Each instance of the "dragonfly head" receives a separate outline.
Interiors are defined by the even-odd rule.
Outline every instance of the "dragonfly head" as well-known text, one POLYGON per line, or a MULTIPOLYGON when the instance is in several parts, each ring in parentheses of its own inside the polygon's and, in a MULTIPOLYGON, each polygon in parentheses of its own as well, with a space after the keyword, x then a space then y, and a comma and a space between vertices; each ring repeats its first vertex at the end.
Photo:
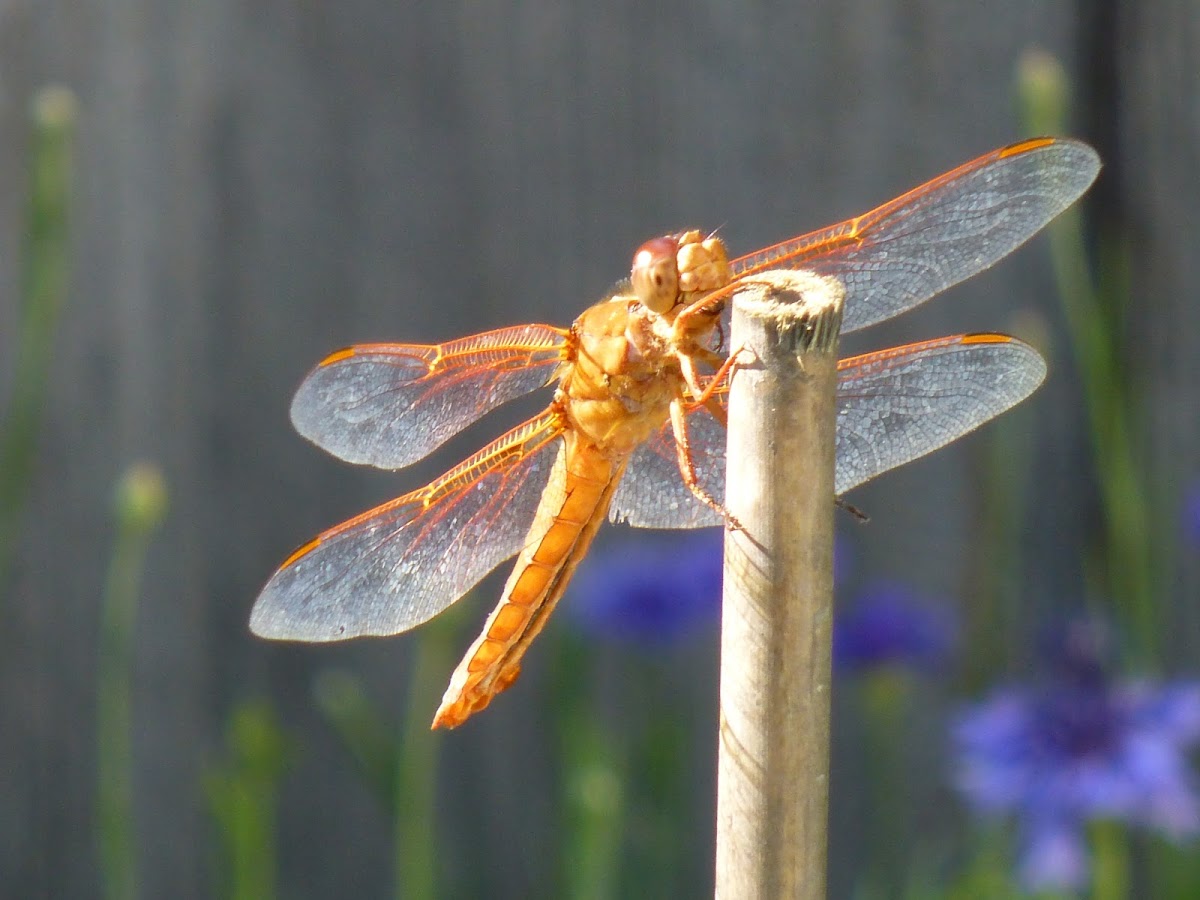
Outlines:
POLYGON ((677 259, 679 240, 676 236, 666 235, 646 241, 635 251, 631 273, 631 285, 638 300, 651 312, 663 315, 676 305, 679 292, 679 273, 677 259))
POLYGON ((631 274, 631 283, 636 297, 649 311, 664 316, 685 298, 681 295, 712 291, 726 286, 731 278, 726 251, 722 240, 710 235, 706 237, 698 229, 655 238, 642 244, 635 253, 631 274))

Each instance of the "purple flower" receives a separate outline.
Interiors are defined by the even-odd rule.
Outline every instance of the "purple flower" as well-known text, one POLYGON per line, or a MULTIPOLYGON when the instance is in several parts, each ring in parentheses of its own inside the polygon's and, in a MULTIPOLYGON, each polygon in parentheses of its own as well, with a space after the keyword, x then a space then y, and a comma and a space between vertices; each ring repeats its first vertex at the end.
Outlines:
POLYGON ((1200 482, 1195 482, 1185 494, 1182 509, 1182 528, 1185 539, 1193 550, 1200 550, 1200 482))
MULTIPOLYGON (((715 529, 674 533, 669 539, 646 535, 597 549, 588 555, 575 576, 565 606, 568 611, 565 617, 581 629, 597 636, 654 646, 679 640, 704 627, 720 622, 723 556, 723 533, 715 529)), ((834 582, 840 580, 846 567, 847 549, 839 539, 834 546, 834 582)))
POLYGON ((592 552, 573 580, 570 597, 564 602, 570 617, 581 629, 602 637, 656 646, 681 639, 701 628, 719 622, 721 596, 723 535, 718 529, 705 529, 682 534, 669 541, 658 539, 632 540, 592 552))
POLYGON ((1083 887, 1088 877, 1088 856, 1084 840, 1084 824, 1093 819, 1110 819, 1157 830, 1177 841, 1200 833, 1200 808, 1186 752, 1200 740, 1200 681, 1158 685, 1147 681, 1114 683, 1106 675, 1097 654, 1103 641, 1095 640, 1095 630, 1064 629, 1064 641, 1050 677, 1039 687, 1004 688, 961 715, 952 727, 957 787, 976 812, 993 815, 1010 814, 1017 818, 1020 845, 1019 876, 1030 890, 1069 890, 1083 887))
POLYGON ((896 583, 880 582, 863 591, 854 604, 836 615, 833 636, 833 657, 835 667, 842 671, 854 671, 887 666, 934 670, 948 660, 955 642, 956 624, 954 616, 948 608, 925 601, 909 588, 896 583))

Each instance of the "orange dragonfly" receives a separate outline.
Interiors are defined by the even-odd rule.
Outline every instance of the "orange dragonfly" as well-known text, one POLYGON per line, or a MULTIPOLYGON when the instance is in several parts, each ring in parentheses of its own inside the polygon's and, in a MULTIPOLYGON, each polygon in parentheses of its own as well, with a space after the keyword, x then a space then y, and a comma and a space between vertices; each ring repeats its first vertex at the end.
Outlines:
MULTIPOLYGON (((550 406, 428 484, 327 530, 291 554, 265 585, 251 613, 251 630, 261 637, 312 642, 398 634, 429 620, 461 597, 505 559, 519 557, 498 605, 452 677, 432 727, 457 726, 516 680, 524 652, 546 622, 604 518, 646 528, 692 528, 722 524, 726 359, 723 321, 739 283, 767 269, 803 269, 840 279, 845 287, 843 332, 850 332, 902 313, 999 261, 1079 198, 1097 176, 1100 160, 1090 147, 1069 139, 1037 138, 992 151, 854 219, 727 261, 722 241, 693 231, 654 239, 638 248, 630 278, 582 314, 569 329, 534 324, 509 327, 439 344, 362 344, 337 351, 317 365, 296 392, 290 415, 299 433, 342 460, 393 470, 412 464, 500 404, 557 382, 550 406)), ((1033 348, 1002 334, 950 336, 843 359, 839 365, 835 491, 837 495, 959 437, 1028 396, 1044 378, 1045 363, 1033 348)))

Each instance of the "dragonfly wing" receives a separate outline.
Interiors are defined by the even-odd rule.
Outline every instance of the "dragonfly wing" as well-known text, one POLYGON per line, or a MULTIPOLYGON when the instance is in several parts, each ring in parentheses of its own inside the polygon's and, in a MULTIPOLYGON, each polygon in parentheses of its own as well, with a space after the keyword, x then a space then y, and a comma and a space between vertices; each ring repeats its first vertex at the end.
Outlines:
POLYGON ((840 361, 839 366, 835 492, 839 495, 884 472, 918 458, 962 436, 1021 401, 1041 384, 1047 369, 1038 351, 1013 338, 997 334, 952 336, 871 353, 840 361))
POLYGON ((560 446, 561 420, 548 411, 515 428, 422 489, 393 500, 325 532, 295 552, 271 578, 259 596, 251 614, 251 630, 262 637, 302 641, 330 641, 368 635, 390 635, 403 632, 433 617, 468 591, 492 569, 521 550, 560 446))
POLYGON ((736 278, 773 268, 804 269, 839 278, 846 287, 842 332, 848 333, 902 313, 992 265, 1023 244, 1082 195, 1095 179, 1101 166, 1097 153, 1085 144, 1071 140, 1039 138, 1002 148, 973 160, 861 216, 733 260, 730 267, 736 278))
POLYGON ((291 419, 299 433, 328 452, 349 462, 396 470, 420 459, 495 407, 547 384, 560 364, 567 332, 544 325, 524 325, 488 332, 437 345, 397 344, 365 344, 346 348, 327 357, 303 380, 291 404, 291 419))
MULTIPOLYGON (((1027 397, 1043 381, 1047 367, 1037 351, 1018 340, 997 334, 951 336, 849 358, 839 363, 835 493, 841 494, 889 470, 916 459, 968 433, 1027 397)), ((669 424, 635 452, 613 500, 612 520, 646 528, 693 528, 721 525, 720 517, 694 497, 680 478, 669 424)), ((721 425, 702 409, 688 417, 692 447, 701 483, 718 501, 724 498, 725 432, 721 425)))
MULTIPOLYGON (((722 524, 722 518, 693 495, 681 478, 673 432, 668 421, 654 436, 635 451, 616 490, 610 512, 612 521, 642 528, 677 529, 708 527, 722 524)), ((719 502, 724 502, 726 432, 724 427, 704 409, 700 408, 688 416, 689 441, 698 479, 702 487, 719 502)))

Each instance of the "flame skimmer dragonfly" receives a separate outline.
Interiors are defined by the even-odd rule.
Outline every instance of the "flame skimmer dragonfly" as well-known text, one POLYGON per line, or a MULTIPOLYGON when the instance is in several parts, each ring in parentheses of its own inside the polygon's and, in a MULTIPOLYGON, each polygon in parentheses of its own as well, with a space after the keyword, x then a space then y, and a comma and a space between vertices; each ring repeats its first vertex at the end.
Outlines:
MULTIPOLYGON (((424 457, 488 411, 527 392, 559 382, 550 406, 428 484, 323 532, 288 557, 263 588, 250 616, 253 633, 276 640, 325 641, 401 633, 439 614, 508 557, 519 556, 500 602, 453 675, 433 725, 455 727, 516 680, 522 656, 551 613, 604 517, 646 528, 692 528, 722 524, 724 445, 723 320, 738 284, 767 269, 803 269, 840 279, 845 287, 843 332, 850 332, 904 312, 1004 258, 1075 201, 1099 173, 1099 160, 1093 149, 1073 140, 1037 138, 999 149, 965 164, 865 214, 727 262, 721 241, 692 232, 650 240, 636 253, 631 277, 566 328, 524 324, 437 344, 363 344, 337 351, 317 365, 295 394, 290 414, 299 433, 344 461, 399 470, 424 457)), ((835 490, 838 494, 954 440, 1026 397, 1043 379, 1046 365, 1033 348, 1002 334, 947 336, 844 359, 839 364, 835 490)))

